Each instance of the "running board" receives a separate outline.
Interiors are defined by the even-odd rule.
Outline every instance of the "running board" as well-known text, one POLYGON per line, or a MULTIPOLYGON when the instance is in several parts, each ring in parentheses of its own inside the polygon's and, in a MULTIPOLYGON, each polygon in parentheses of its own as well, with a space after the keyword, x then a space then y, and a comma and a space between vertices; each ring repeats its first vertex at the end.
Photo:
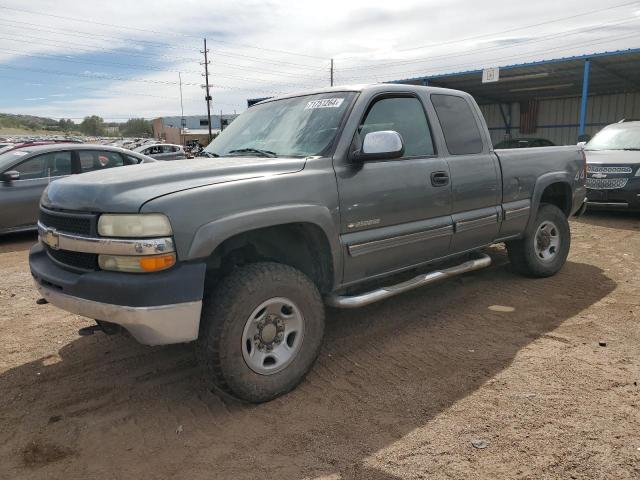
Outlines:
POLYGON ((368 292, 352 296, 344 296, 332 294, 325 297, 325 303, 331 307, 340 308, 358 308, 405 292, 422 286, 440 281, 460 274, 477 270, 488 267, 491 263, 491 257, 485 254, 481 254, 480 258, 467 261, 459 265, 452 267, 419 275, 407 281, 395 285, 384 287, 368 292))

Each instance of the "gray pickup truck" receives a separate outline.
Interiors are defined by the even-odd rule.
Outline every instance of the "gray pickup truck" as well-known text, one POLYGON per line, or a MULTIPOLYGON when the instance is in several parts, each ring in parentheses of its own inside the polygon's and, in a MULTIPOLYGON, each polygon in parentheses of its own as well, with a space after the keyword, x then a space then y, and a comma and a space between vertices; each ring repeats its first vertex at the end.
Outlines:
POLYGON ((193 341, 207 378, 220 389, 249 402, 267 401, 294 388, 311 368, 323 340, 325 305, 341 308, 360 307, 434 281, 487 266, 492 261, 481 249, 497 242, 505 242, 515 271, 535 277, 553 276, 564 264, 571 244, 568 218, 580 209, 585 199, 585 157, 577 146, 493 151, 487 127, 473 98, 464 92, 437 88, 382 84, 373 86, 333 88, 267 100, 248 109, 205 149, 207 158, 137 166, 77 176, 53 182, 41 198, 38 244, 30 251, 30 267, 38 289, 52 305, 96 320, 107 332, 123 327, 142 343, 153 345, 193 341))

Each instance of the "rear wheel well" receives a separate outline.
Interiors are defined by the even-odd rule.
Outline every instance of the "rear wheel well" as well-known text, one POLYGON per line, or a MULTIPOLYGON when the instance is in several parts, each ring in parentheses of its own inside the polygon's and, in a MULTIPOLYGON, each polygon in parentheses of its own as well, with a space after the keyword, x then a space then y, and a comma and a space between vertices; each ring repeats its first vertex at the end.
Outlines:
POLYGON ((311 223, 291 223, 248 231, 234 236, 221 243, 207 259, 207 289, 211 288, 221 278, 238 266, 260 262, 269 261, 288 265, 299 270, 309 277, 316 285, 320 292, 325 293, 331 291, 333 283, 333 265, 331 252, 328 240, 322 229, 311 223))
POLYGON ((571 188, 569 184, 565 182, 557 182, 549 185, 543 191, 540 201, 541 204, 551 204, 557 206, 560 210, 564 212, 567 217, 569 217, 571 213, 572 195, 571 188))

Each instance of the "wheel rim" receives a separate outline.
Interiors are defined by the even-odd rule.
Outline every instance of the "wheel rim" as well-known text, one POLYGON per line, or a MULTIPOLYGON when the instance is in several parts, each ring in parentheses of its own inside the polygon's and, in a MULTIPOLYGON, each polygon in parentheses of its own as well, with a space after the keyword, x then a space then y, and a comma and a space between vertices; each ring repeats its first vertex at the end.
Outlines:
POLYGON ((552 221, 545 221, 541 223, 536 232, 534 246, 536 255, 538 259, 544 262, 548 262, 553 261, 559 252, 560 242, 561 241, 558 227, 552 221))
POLYGON ((301 347, 304 333, 304 318, 300 310, 295 303, 285 297, 276 297, 265 301, 255 308, 247 320, 244 329, 242 339, 242 349, 243 357, 248 367, 258 374, 267 375, 274 374, 284 369, 295 359, 301 347))

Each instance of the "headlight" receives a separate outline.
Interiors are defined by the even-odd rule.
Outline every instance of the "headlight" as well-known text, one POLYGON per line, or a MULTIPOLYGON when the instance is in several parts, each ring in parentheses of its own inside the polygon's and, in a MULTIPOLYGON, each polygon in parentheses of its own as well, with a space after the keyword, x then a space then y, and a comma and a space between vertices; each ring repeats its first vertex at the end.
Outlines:
POLYGON ((167 269, 173 266, 176 261, 175 253, 149 256, 129 256, 107 255, 98 255, 98 261, 99 265, 102 270, 137 273, 155 272, 167 269))
POLYGON ((99 217, 98 226, 98 232, 101 236, 114 237, 122 237, 139 238, 163 236, 167 236, 172 234, 171 226, 167 217, 162 214, 104 214, 99 217))

